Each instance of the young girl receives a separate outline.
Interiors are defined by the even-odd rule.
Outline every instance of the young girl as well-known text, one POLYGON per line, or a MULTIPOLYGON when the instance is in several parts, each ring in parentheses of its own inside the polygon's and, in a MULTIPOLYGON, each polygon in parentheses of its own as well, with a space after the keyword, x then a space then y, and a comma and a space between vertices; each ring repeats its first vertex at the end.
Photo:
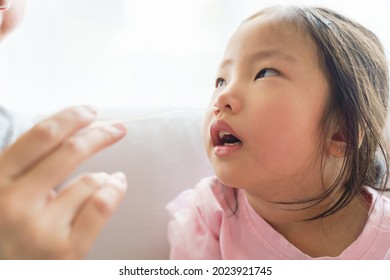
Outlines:
POLYGON ((273 7, 262 11, 245 20, 228 43, 223 60, 220 65, 211 104, 217 108, 206 115, 204 126, 204 140, 207 153, 217 177, 204 179, 192 190, 185 191, 167 206, 173 216, 168 232, 171 245, 171 259, 390 259, 390 201, 381 195, 386 189, 388 169, 388 155, 384 130, 388 103, 389 85, 388 69, 382 45, 374 34, 360 25, 329 9, 294 7, 273 7))

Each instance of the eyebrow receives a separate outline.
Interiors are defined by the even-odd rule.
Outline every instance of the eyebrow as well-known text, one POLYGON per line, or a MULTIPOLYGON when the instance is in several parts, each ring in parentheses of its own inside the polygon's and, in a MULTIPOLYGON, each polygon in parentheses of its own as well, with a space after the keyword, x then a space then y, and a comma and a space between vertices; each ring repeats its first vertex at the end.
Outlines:
MULTIPOLYGON (((244 59, 250 62, 255 61, 256 61, 268 58, 276 57, 287 61, 288 62, 292 63, 296 63, 297 59, 294 57, 278 49, 272 49, 268 50, 264 50, 251 54, 244 59)), ((218 67, 223 68, 232 64, 233 60, 231 59, 225 59, 218 67)))

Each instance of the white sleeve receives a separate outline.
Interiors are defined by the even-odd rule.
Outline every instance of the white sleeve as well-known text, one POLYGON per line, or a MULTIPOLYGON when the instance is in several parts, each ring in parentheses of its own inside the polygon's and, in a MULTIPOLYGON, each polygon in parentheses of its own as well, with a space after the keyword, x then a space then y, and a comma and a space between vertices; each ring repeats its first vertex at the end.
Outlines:
POLYGON ((16 139, 28 129, 32 126, 32 122, 17 115, 12 113, 4 108, 0 106, 0 151, 4 150, 8 146, 13 143, 16 139))

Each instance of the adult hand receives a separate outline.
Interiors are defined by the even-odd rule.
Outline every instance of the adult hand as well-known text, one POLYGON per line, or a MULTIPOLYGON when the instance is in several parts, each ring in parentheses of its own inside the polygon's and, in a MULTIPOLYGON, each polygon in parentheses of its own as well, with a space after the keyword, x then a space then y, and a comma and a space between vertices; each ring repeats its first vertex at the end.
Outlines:
POLYGON ((23 135, 12 145, 0 155, 0 259, 76 259, 84 257, 91 247, 97 235, 108 218, 118 205, 124 195, 127 183, 124 174, 120 172, 111 175, 104 173, 87 174, 79 177, 71 182, 58 193, 54 193, 54 188, 62 184, 80 163, 98 151, 120 140, 125 135, 126 130, 123 124, 110 125, 102 127, 86 128, 94 119, 96 115, 95 111, 88 107, 75 107, 63 111, 39 123, 23 135))
POLYGON ((25 0, 0 0, 0 41, 17 26, 19 25, 23 18, 25 9, 25 0))

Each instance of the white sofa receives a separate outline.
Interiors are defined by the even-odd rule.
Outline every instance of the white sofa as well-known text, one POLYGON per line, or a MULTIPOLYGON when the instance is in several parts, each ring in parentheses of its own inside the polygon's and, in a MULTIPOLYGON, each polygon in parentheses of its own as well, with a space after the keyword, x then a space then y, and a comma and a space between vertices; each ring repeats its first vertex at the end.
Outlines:
MULTIPOLYGON (((101 233, 86 259, 168 259, 169 248, 166 231, 169 216, 164 206, 182 190, 192 187, 203 177, 212 175, 212 170, 203 149, 203 143, 201 137, 201 127, 204 111, 174 111, 167 114, 162 114, 128 122, 128 135, 117 144, 99 153, 87 161, 73 175, 88 171, 104 171, 109 172, 122 171, 127 175, 128 183, 128 191, 124 200, 119 208, 110 219, 101 233)), ((172 107, 158 109, 139 110, 126 109, 109 109, 99 110, 100 115, 112 118, 125 118, 136 115, 147 115, 151 112, 160 112, 171 111, 172 107)))

